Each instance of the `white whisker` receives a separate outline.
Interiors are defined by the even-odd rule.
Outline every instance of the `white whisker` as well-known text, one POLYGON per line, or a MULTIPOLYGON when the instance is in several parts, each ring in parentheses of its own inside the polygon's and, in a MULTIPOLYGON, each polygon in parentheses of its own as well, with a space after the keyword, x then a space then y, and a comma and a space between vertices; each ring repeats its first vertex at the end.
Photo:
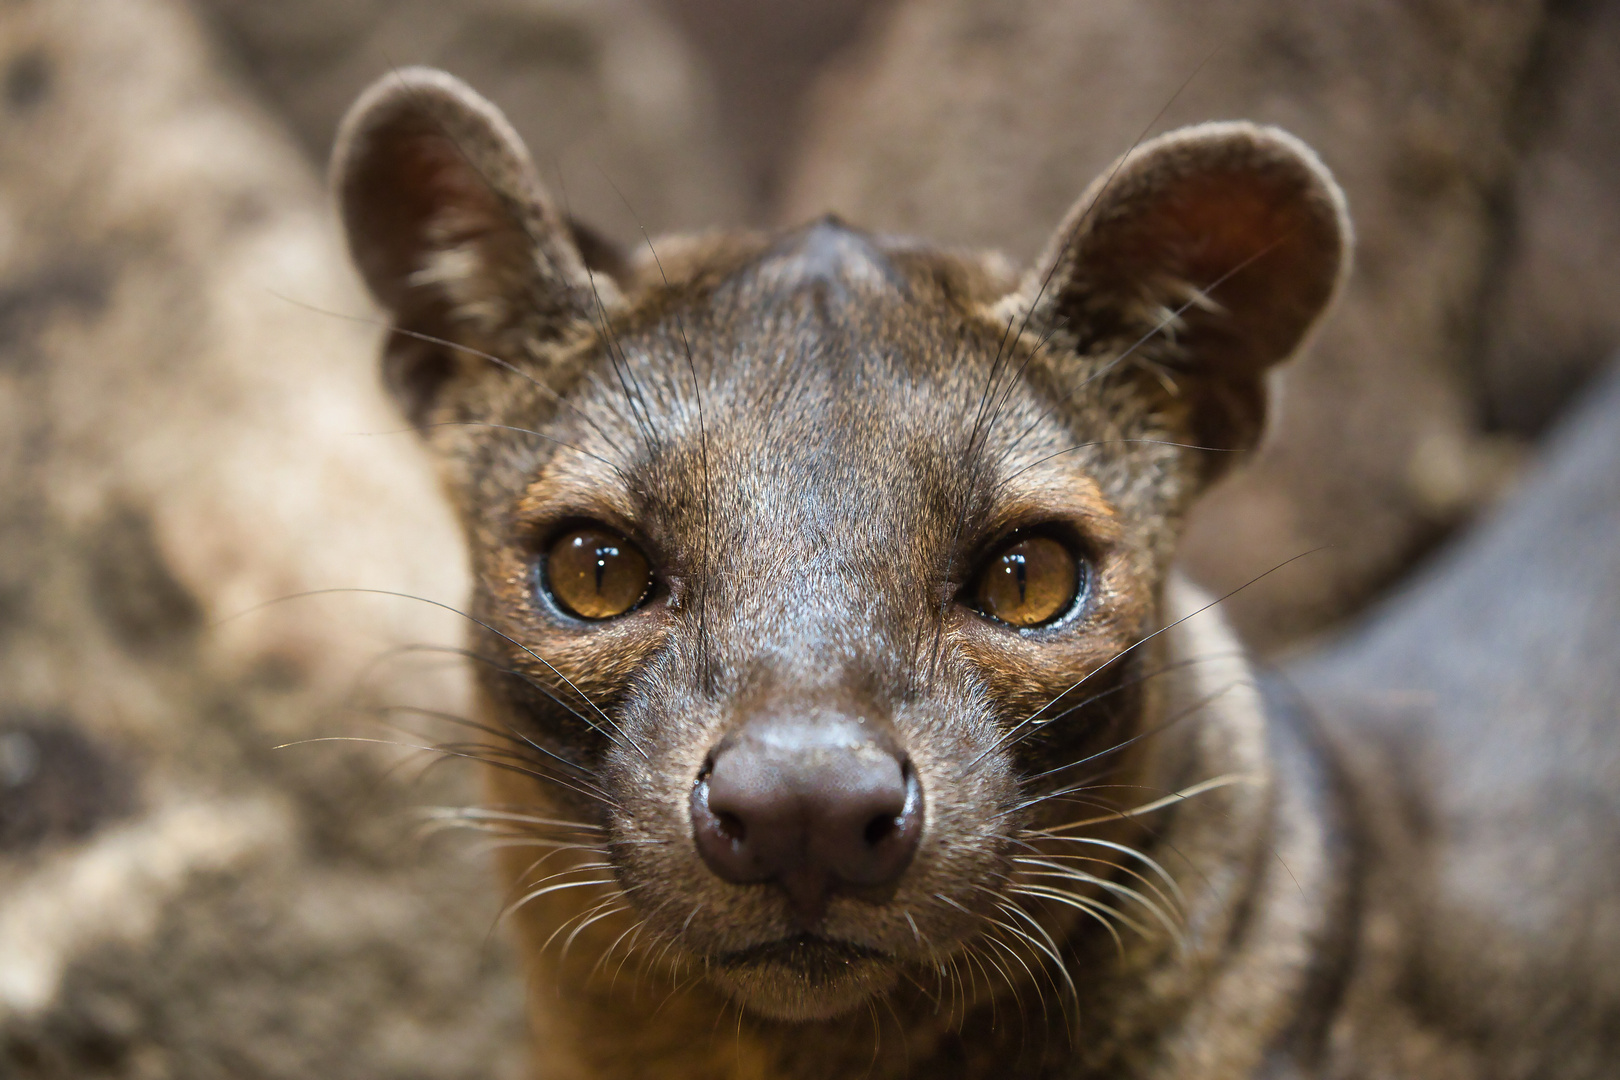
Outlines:
POLYGON ((1257 784, 1261 782, 1260 778, 1248 773, 1229 773, 1206 780, 1143 805, 1109 814, 1071 822, 1045 830, 1049 835, 1058 836, 1067 831, 1105 822, 1133 818, 1159 810, 1207 792, 1239 784, 1257 784))

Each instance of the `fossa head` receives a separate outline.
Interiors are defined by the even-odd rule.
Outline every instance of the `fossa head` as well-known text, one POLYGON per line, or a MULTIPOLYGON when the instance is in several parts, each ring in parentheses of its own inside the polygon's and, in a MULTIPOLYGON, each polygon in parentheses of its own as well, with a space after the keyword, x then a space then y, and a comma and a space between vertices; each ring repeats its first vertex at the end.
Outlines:
POLYGON ((1015 275, 1001 261, 864 233, 831 217, 793 230, 656 241, 626 258, 566 220, 507 122, 462 84, 440 73, 412 69, 383 80, 355 106, 342 132, 333 172, 355 262, 393 321, 384 367, 403 408, 437 453, 471 545, 483 722, 493 735, 499 811, 557 851, 513 859, 537 953, 592 934, 660 969, 686 966, 758 1015, 794 1021, 835 1016, 1015 927, 1033 966, 1059 938, 1101 931, 1087 913, 1133 889, 1129 822, 1108 820, 1151 765, 1158 619, 1161 590, 1186 506, 1263 429, 1266 370, 1292 353, 1328 302, 1343 272, 1349 233, 1338 189, 1308 149, 1274 128, 1212 123, 1140 144, 1084 193, 1031 269, 1015 275), (1081 863, 1042 857, 1043 830, 1084 816, 1098 819, 1081 863))

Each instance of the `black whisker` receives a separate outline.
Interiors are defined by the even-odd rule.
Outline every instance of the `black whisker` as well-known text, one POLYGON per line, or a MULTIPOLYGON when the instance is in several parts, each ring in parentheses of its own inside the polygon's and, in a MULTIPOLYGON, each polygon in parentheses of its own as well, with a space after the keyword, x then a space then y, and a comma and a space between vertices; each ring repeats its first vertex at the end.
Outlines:
MULTIPOLYGON (((704 668, 702 678, 705 685, 712 684, 711 652, 708 628, 708 609, 709 559, 712 531, 712 512, 713 490, 711 482, 709 458, 709 442, 703 404, 702 387, 696 371, 695 360, 684 318, 676 310, 675 320, 693 387, 700 434, 700 464, 703 486, 703 525, 700 543, 698 585, 695 601, 698 615, 699 651, 704 668)), ((670 287, 668 276, 647 230, 621 189, 603 172, 603 177, 623 203, 636 223, 666 289, 670 287)))

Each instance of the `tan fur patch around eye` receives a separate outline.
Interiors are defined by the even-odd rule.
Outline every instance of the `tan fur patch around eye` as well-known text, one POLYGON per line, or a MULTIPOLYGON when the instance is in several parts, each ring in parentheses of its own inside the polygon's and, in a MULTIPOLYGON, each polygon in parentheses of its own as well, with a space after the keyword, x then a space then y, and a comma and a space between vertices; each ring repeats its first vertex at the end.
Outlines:
POLYGON ((1118 541, 1123 534, 1123 527, 1117 511, 1090 476, 1076 470, 1058 467, 1048 473, 1044 468, 1023 473, 1007 487, 1003 503, 986 523, 983 533, 989 536, 1001 535, 1056 519, 1062 519, 1082 523, 1088 539, 1105 546, 1118 541))

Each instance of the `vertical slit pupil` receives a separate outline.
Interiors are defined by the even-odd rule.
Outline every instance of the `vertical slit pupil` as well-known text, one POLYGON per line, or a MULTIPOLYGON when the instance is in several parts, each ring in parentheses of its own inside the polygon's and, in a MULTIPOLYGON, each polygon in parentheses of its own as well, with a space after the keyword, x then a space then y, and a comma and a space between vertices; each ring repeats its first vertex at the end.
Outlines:
POLYGON ((592 620, 611 618, 633 609, 647 594, 653 582, 651 570, 644 555, 630 542, 603 529, 586 527, 565 535, 552 546, 544 562, 544 585, 561 606, 570 613, 592 620))
POLYGON ((1060 540, 1038 534, 1009 542, 981 571, 976 587, 978 610, 994 618, 1020 628, 1034 626, 1050 621, 1071 607, 1078 594, 1085 571, 1083 561, 1060 540))

